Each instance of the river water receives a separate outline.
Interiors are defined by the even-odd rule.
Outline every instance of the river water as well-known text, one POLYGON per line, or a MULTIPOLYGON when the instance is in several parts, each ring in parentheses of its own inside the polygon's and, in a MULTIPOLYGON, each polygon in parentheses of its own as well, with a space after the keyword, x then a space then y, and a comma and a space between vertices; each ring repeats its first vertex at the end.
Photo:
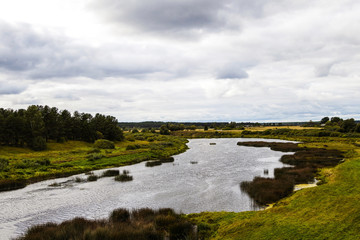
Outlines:
MULTIPOLYGON (((232 211, 237 212, 259 209, 247 195, 241 192, 239 185, 242 181, 250 181, 256 176, 264 176, 273 177, 273 169, 284 166, 279 160, 284 153, 272 151, 268 148, 260 148, 237 146, 237 141, 282 141, 280 140, 248 139, 233 139, 193 139, 188 141, 189 150, 176 156, 174 163, 165 163, 160 166, 152 167, 145 167, 145 163, 140 163, 135 165, 117 168, 121 170, 129 170, 134 179, 130 182, 117 182, 112 178, 102 178, 95 182, 84 182, 78 183, 72 180, 76 177, 87 178, 84 174, 53 180, 44 181, 30 185, 25 188, 14 191, 0 193, 0 239, 9 239, 24 233, 29 226, 49 222, 60 222, 71 219, 77 216, 91 219, 106 218, 112 210, 120 207, 129 209, 146 207, 153 208, 169 207, 183 213, 194 213, 206 211, 232 211), (62 184, 58 187, 49 187, 54 182, 62 184), (268 174, 264 174, 264 170, 268 170, 268 174), (210 143, 217 143, 211 146, 210 143)), ((99 176, 103 170, 93 172, 99 176)))

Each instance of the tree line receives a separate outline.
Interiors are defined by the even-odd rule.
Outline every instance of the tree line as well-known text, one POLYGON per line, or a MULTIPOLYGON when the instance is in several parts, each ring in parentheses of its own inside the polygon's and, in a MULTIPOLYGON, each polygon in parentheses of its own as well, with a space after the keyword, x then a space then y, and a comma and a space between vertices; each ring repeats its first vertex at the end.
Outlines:
POLYGON ((98 139, 107 139, 113 141, 118 141, 123 140, 123 132, 118 126, 118 122, 116 118, 112 116, 106 116, 98 113, 94 116, 88 113, 80 113, 76 111, 72 114, 67 110, 59 110, 55 107, 36 105, 32 105, 25 109, 21 109, 17 110, 0 108, 0 144, 10 146, 27 146, 35 150, 42 150, 46 148, 46 143, 50 140, 61 142, 69 140, 78 140, 92 142, 98 139))

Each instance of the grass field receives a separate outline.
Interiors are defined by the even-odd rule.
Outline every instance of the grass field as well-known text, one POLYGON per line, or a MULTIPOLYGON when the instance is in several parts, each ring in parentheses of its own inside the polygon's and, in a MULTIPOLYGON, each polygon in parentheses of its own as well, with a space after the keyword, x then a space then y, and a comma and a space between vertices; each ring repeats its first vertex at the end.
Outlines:
POLYGON ((0 160, 6 164, 0 168, 0 188, 3 183, 3 190, 7 190, 12 181, 19 181, 23 183, 30 183, 46 179, 57 177, 68 176, 73 174, 85 172, 97 169, 128 165, 148 160, 165 158, 182 152, 187 149, 186 143, 186 139, 170 136, 163 136, 158 134, 146 133, 139 133, 135 134, 127 134, 127 140, 122 142, 115 142, 115 149, 98 149, 94 148, 93 144, 79 141, 70 141, 63 143, 48 143, 48 149, 44 151, 38 152, 25 148, 10 147, 0 146, 0 160))
POLYGON ((327 138, 312 138, 310 139, 302 138, 296 140, 308 140, 301 145, 308 147, 319 147, 331 149, 337 149, 345 152, 346 158, 344 162, 333 168, 323 169, 319 172, 319 177, 327 183, 313 188, 303 189, 294 193, 290 196, 274 204, 272 208, 266 210, 254 212, 231 213, 225 212, 192 214, 187 217, 199 225, 202 234, 208 239, 359 239, 360 233, 360 207, 358 203, 360 196, 360 149, 357 144, 359 140, 353 139, 327 138))

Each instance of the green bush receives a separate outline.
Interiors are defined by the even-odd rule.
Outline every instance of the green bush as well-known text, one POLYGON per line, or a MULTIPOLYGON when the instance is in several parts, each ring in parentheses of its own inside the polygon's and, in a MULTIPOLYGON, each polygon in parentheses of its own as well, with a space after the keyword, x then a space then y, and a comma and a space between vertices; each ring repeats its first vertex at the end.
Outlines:
POLYGON ((89 175, 87 179, 87 181, 97 181, 98 177, 97 175, 89 175))
POLYGON ((7 169, 9 162, 7 159, 1 158, 0 159, 0 171, 2 171, 6 169, 7 169))
POLYGON ((94 146, 95 148, 104 149, 114 149, 115 147, 114 143, 111 141, 104 139, 99 139, 95 141, 94 146))
POLYGON ((142 147, 138 144, 131 144, 127 146, 126 149, 127 150, 135 150, 140 148, 142 147))
POLYGON ((41 137, 42 136, 38 136, 36 137, 35 137, 32 143, 31 148, 36 151, 39 151, 46 150, 47 147, 45 138, 41 137))
POLYGON ((119 170, 107 170, 103 172, 102 177, 106 177, 117 176, 121 173, 120 172, 119 170))
POLYGON ((87 159, 90 161, 92 161, 100 159, 104 157, 104 155, 100 153, 94 153, 89 155, 88 154, 87 159))

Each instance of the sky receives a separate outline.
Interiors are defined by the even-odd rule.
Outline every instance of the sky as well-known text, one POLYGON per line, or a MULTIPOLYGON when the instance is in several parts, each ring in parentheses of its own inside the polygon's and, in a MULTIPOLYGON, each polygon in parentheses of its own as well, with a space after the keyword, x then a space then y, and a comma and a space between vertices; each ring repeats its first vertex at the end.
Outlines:
POLYGON ((30 105, 45 105, 74 111, 112 115, 120 121, 243 121, 266 122, 319 120, 323 117, 339 116, 345 118, 360 119, 360 0, 272 0, 126 0, 0 0, 0 107, 16 109, 26 108, 30 105))

